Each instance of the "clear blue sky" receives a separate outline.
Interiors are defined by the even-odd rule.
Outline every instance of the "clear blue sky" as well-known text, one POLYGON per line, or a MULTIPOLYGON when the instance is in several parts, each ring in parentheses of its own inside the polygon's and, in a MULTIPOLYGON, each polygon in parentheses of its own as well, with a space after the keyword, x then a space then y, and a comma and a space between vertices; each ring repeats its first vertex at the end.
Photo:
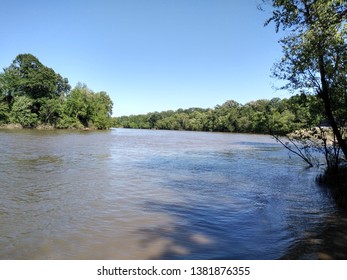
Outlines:
POLYGON ((19 53, 32 53, 45 65, 52 68, 63 76, 68 78, 73 87, 79 82, 85 83, 94 91, 106 91, 114 101, 114 116, 144 113, 172 109, 195 107, 211 108, 232 98, 242 104, 257 99, 289 96, 286 92, 276 91, 271 86, 279 83, 270 77, 272 64, 281 57, 281 49, 278 43, 279 35, 275 33, 274 26, 262 27, 269 14, 257 10, 257 4, 261 0, 61 0, 57 1, 37 0, 0 0, 0 16, 1 20, 0 39, 0 68, 7 67, 19 53))

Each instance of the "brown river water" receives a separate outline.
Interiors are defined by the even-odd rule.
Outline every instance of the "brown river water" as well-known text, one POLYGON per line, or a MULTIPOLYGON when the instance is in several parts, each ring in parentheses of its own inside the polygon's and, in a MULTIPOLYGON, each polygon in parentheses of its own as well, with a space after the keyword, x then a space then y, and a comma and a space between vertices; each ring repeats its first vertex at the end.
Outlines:
POLYGON ((0 130, 0 259, 332 259, 347 259, 347 215, 336 208, 325 189, 318 186, 315 181, 318 171, 314 169, 307 169, 300 160, 289 155, 284 148, 269 136, 260 135, 114 129, 109 131, 50 131, 28 130, 0 130))

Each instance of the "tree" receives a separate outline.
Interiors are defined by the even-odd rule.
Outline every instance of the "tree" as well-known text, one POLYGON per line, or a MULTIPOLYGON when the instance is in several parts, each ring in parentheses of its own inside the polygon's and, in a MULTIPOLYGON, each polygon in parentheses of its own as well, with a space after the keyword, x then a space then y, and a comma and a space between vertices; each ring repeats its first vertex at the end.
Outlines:
POLYGON ((161 116, 159 112, 155 112, 153 113, 149 113, 148 116, 149 127, 152 129, 156 128, 157 121, 158 122, 161 118, 161 116))
POLYGON ((108 129, 113 126, 112 113, 113 103, 111 99, 107 94, 107 93, 104 91, 92 94, 92 102, 90 105, 92 108, 92 113, 91 120, 96 128, 101 129, 108 129))
POLYGON ((9 111, 9 109, 6 103, 0 101, 0 124, 7 123, 8 119, 9 111))
POLYGON ((4 92, 12 97, 16 95, 21 96, 25 95, 34 99, 43 98, 52 98, 66 94, 71 89, 67 79, 62 78, 60 75, 55 73, 54 70, 45 66, 34 56, 30 54, 19 54, 9 67, 4 69, 3 80, 1 84, 4 92))
MULTIPOLYGON (((308 95, 313 94, 318 97, 322 105, 326 117, 330 124, 336 140, 342 151, 345 159, 347 159, 347 147, 344 133, 347 117, 347 98, 347 1, 341 0, 272 0, 273 14, 264 25, 268 25, 271 21, 275 23, 277 33, 281 26, 284 31, 290 31, 280 41, 283 51, 283 58, 275 65, 273 73, 275 77, 288 81, 288 84, 284 87, 293 91, 299 91, 308 95)), ((269 1, 263 0, 263 4, 269 1)))
POLYGON ((2 102, 6 102, 8 106, 9 105, 10 105, 13 99, 13 89, 11 86, 12 83, 13 85, 13 81, 11 81, 11 77, 8 73, 0 73, 0 98, 2 102))
POLYGON ((41 122, 46 124, 55 125, 57 124, 63 113, 63 99, 58 98, 54 98, 50 99, 44 98, 45 99, 41 99, 40 118, 41 122))
POLYGON ((78 84, 69 94, 66 101, 65 108, 65 114, 70 117, 75 119, 75 120, 80 122, 84 127, 89 127, 89 122, 91 118, 91 112, 92 110, 90 105, 92 102, 92 91, 84 84, 78 84))
POLYGON ((29 127, 27 128, 34 127, 37 123, 38 119, 36 114, 32 112, 33 108, 34 100, 31 98, 27 96, 18 96, 14 98, 14 100, 11 111, 10 115, 10 119, 12 123, 18 123, 24 127, 29 127))
POLYGON ((49 125, 58 128, 82 128, 86 127, 102 129, 108 129, 114 125, 114 119, 112 119, 112 112, 113 102, 106 92, 101 92, 95 93, 85 85, 79 83, 72 92, 67 78, 63 78, 60 74, 55 73, 54 70, 45 66, 34 56, 30 54, 20 54, 15 58, 10 66, 4 69, 4 73, 0 73, 0 124, 18 123, 25 127, 34 127, 38 125, 49 125))
POLYGON ((71 127, 69 126, 78 127, 82 126, 85 127, 94 127, 100 129, 107 129, 111 127, 113 123, 113 121, 111 117, 112 113, 113 102, 107 94, 106 92, 95 93, 91 90, 84 84, 79 83, 68 95, 64 107, 65 119, 60 123, 60 127, 71 127))

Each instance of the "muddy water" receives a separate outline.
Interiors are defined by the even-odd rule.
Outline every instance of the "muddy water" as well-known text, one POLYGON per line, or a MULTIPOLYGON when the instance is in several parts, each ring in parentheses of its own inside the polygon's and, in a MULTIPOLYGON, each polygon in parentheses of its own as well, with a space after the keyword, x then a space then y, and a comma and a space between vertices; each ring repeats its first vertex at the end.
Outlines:
POLYGON ((336 210, 333 203, 323 190, 314 183, 317 170, 305 168, 300 160, 289 157, 288 153, 270 137, 257 135, 135 130, 118 129, 105 132, 38 131, 32 130, 0 130, 0 259, 267 259, 290 258, 343 258, 347 242, 343 234, 346 229, 346 215, 336 210))

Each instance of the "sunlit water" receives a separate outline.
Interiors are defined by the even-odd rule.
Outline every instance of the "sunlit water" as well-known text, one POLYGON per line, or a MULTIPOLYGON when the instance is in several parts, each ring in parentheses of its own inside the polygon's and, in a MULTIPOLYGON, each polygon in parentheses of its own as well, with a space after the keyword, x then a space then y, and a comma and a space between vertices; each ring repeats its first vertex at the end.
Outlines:
POLYGON ((253 135, 116 129, 104 132, 74 131, 0 130, 0 259, 255 259, 345 257, 334 254, 336 247, 343 252, 347 244, 343 240, 334 247, 324 236, 339 231, 346 224, 344 214, 338 212, 324 189, 318 187, 315 182, 316 169, 307 169, 299 159, 290 157, 285 149, 268 136, 253 135))

